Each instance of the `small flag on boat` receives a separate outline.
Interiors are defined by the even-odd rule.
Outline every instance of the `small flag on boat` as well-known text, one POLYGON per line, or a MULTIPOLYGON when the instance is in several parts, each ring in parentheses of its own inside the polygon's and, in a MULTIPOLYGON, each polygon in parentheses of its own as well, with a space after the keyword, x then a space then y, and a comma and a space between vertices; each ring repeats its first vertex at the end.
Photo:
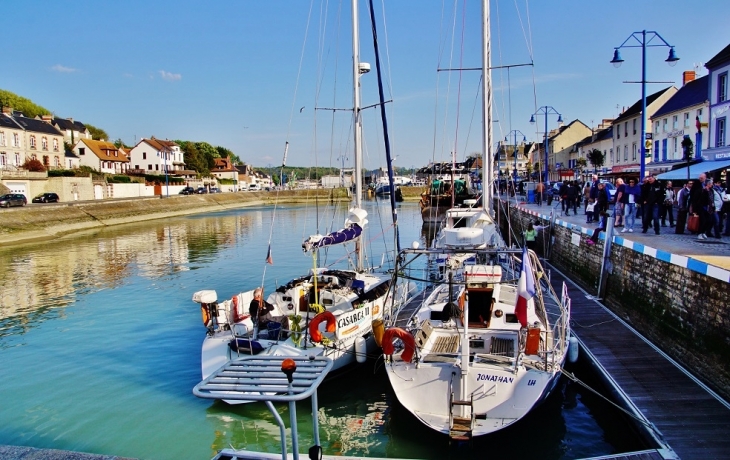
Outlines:
POLYGON ((515 314, 522 327, 527 327, 527 301, 536 295, 535 282, 533 272, 529 258, 527 248, 524 248, 523 251, 521 272, 518 284, 518 295, 515 310, 515 314))
POLYGON ((266 258, 266 262, 271 265, 273 265, 273 259, 271 251, 271 245, 269 244, 266 258))

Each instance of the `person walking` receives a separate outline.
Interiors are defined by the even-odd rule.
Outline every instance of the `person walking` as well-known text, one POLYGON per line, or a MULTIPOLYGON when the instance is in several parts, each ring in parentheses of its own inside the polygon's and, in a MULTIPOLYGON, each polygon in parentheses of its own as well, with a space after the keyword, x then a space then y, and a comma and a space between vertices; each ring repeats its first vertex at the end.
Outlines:
POLYGON ((678 207, 675 231, 676 234, 684 234, 684 230, 686 225, 689 205, 690 190, 692 186, 692 181, 688 181, 677 194, 677 203, 678 207))
POLYGON ((584 213, 586 213, 590 197, 591 183, 587 180, 582 190, 584 209, 584 213))
MULTIPOLYGON (((592 177, 591 185, 589 193, 589 198, 593 198, 596 203, 598 203, 598 177, 595 173, 592 177)), ((598 212, 599 210, 598 207, 594 213, 594 220, 597 221, 598 219, 598 212)))
POLYGON ((580 195, 580 192, 577 185, 573 180, 568 183, 567 195, 568 195, 566 208, 572 208, 574 215, 577 215, 577 201, 580 195))
POLYGON ((623 195, 625 195, 626 186, 622 178, 618 178, 616 182, 617 189, 616 194, 614 213, 615 215, 614 227, 624 227, 625 220, 624 213, 625 208, 625 204, 622 200, 623 195))
POLYGON ((596 215, 600 216, 602 212, 607 212, 608 208, 608 203, 609 199, 608 192, 604 183, 598 183, 598 191, 596 201, 596 207, 594 211, 594 218, 596 215))
POLYGON ((545 186, 543 182, 538 182, 536 185, 535 190, 535 194, 537 205, 541 207, 543 199, 543 194, 545 190, 545 186))
POLYGON ((654 176, 650 174, 647 179, 647 182, 641 187, 641 200, 643 212, 642 221, 642 233, 647 233, 652 220, 654 229, 656 235, 660 235, 659 224, 659 206, 663 203, 664 195, 664 191, 660 184, 656 181, 654 176))
POLYGON ((633 232, 636 216, 636 205, 640 200, 640 187, 635 180, 631 179, 630 178, 628 186, 625 187, 625 194, 620 198, 624 204, 625 225, 621 232, 623 233, 627 232, 633 232))
POLYGON ((661 217, 661 226, 666 228, 666 218, 668 214, 670 227, 675 227, 674 222, 673 209, 675 202, 675 193, 672 186, 672 182, 668 181, 666 185, 664 199, 661 208, 660 219, 661 217))
POLYGON ((700 217, 700 232, 694 233, 700 235, 706 226, 705 220, 707 217, 703 209, 703 199, 706 177, 706 173, 701 173, 698 178, 698 181, 693 181, 690 191, 689 204, 689 213, 696 214, 700 217))
POLYGON ((699 211, 700 209, 700 231, 697 239, 700 241, 705 240, 709 237, 712 237, 712 233, 715 221, 715 213, 713 185, 712 179, 706 179, 704 182, 704 186, 700 196, 699 211))
POLYGON ((569 184, 567 181, 563 181, 559 188, 559 193, 561 204, 561 208, 563 213, 567 216, 569 215, 568 212, 569 208, 568 201, 568 192, 569 184))

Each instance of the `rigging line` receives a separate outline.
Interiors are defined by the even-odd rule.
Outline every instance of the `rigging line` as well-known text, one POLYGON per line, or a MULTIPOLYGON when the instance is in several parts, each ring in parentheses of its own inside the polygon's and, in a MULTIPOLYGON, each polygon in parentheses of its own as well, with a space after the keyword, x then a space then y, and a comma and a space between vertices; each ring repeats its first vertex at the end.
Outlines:
POLYGON ((515 7, 525 40, 531 63, 533 60, 533 48, 531 32, 531 27, 529 17, 529 5, 527 0, 525 2, 527 20, 528 30, 527 34, 525 33, 525 29, 521 14, 519 8, 517 4, 517 0, 514 0, 515 4, 515 7))
MULTIPOLYGON (((303 65, 304 57, 311 19, 314 4, 314 0, 311 0, 301 49, 299 65, 297 71, 297 75, 292 102, 285 140, 285 152, 281 170, 282 174, 288 151, 289 141, 293 119, 295 111, 296 101, 301 74, 303 65)), ((276 192, 272 214, 270 228, 269 239, 268 243, 270 247, 273 235, 273 230, 279 198, 280 188, 276 192)), ((268 263, 264 261, 261 286, 264 286, 265 282, 266 271, 268 263)))

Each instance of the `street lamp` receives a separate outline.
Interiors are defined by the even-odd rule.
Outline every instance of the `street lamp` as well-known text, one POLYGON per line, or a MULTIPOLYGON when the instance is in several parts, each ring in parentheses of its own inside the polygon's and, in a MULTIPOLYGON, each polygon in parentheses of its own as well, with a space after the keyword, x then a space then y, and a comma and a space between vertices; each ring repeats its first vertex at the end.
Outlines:
POLYGON ((657 32, 644 30, 640 32, 634 32, 618 47, 614 48, 614 54, 613 58, 610 62, 617 68, 624 62, 620 54, 620 48, 638 47, 642 47, 642 80, 641 78, 642 94, 641 129, 641 134, 640 147, 641 151, 640 166, 640 181, 644 178, 645 174, 646 132, 645 134, 646 111, 646 48, 650 47, 665 46, 670 48, 668 58, 664 61, 673 67, 679 59, 675 53, 674 46, 668 44, 657 32), (661 41, 661 43, 651 43, 655 38, 661 41), (637 44, 626 44, 633 39, 637 44))
POLYGON ((548 115, 553 114, 558 115, 557 123, 563 123, 562 115, 558 112, 551 106, 542 106, 531 116, 530 123, 535 124, 535 115, 539 115, 541 114, 545 116, 544 139, 544 148, 545 152, 544 157, 544 182, 548 182, 548 115))
POLYGON ((514 148, 513 152, 514 158, 514 174, 513 174, 515 183, 517 180, 517 151, 518 153, 517 146, 517 135, 519 134, 523 136, 523 143, 526 142, 526 136, 521 131, 517 130, 511 130, 505 138, 505 142, 508 142, 508 136, 514 134, 514 148))

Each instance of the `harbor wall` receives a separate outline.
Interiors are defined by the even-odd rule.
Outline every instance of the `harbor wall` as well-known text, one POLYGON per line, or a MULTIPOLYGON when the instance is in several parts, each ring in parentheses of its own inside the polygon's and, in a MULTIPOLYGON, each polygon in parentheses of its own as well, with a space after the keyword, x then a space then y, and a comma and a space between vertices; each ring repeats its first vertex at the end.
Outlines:
POLYGON ((233 208, 279 204, 294 204, 310 202, 317 199, 324 203, 335 201, 349 201, 348 190, 340 188, 284 191, 223 193, 194 195, 172 195, 168 197, 142 197, 131 199, 115 199, 63 202, 59 204, 41 205, 29 204, 23 207, 0 209, 0 246, 55 238, 78 231, 113 225, 179 216, 199 213, 220 211, 233 208))
MULTIPOLYGON (((691 263, 684 267, 673 262, 687 257, 664 253, 661 260, 657 251, 643 253, 619 244, 612 244, 608 260, 610 269, 606 279, 606 288, 602 302, 668 355, 683 365, 725 399, 730 401, 730 283, 693 268, 691 263)), ((601 272, 604 242, 601 238, 596 246, 585 245, 588 230, 571 224, 554 224, 544 238, 538 238, 536 251, 543 257, 549 249, 549 261, 589 293, 597 296, 601 272)), ((529 221, 535 221, 537 216, 514 207, 495 206, 499 211, 503 234, 509 231, 508 224, 514 229, 525 229, 529 221)))

